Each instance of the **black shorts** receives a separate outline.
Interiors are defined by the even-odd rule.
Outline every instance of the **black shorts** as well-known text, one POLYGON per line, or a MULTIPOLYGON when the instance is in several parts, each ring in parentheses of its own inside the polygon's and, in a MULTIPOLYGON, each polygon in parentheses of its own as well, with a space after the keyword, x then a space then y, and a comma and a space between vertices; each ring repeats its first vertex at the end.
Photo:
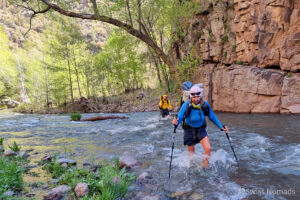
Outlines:
POLYGON ((207 136, 207 133, 205 128, 197 127, 199 128, 193 128, 191 127, 184 130, 184 145, 192 146, 199 143, 201 140, 207 136))
POLYGON ((167 117, 165 116, 169 115, 169 110, 167 109, 162 109, 161 111, 162 117, 167 117))

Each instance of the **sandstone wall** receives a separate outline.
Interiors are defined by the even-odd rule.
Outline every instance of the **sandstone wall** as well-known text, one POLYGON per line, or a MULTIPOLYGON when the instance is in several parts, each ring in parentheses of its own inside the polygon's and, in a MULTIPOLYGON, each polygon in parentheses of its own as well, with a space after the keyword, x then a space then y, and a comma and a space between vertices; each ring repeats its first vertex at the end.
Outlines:
POLYGON ((300 113, 300 0, 192 0, 202 5, 196 16, 191 19, 182 22, 185 36, 173 43, 173 54, 175 59, 179 61, 191 54, 196 55, 202 59, 202 64, 198 66, 193 78, 194 82, 204 82, 206 92, 205 97, 212 105, 214 110, 230 112, 281 113, 300 113))
POLYGON ((205 92, 204 97, 213 107, 215 111, 234 112, 265 113, 300 113, 300 73, 288 73, 272 69, 261 69, 254 66, 247 66, 233 65, 229 67, 228 66, 205 65, 198 67, 194 76, 194 82, 204 82, 205 92))

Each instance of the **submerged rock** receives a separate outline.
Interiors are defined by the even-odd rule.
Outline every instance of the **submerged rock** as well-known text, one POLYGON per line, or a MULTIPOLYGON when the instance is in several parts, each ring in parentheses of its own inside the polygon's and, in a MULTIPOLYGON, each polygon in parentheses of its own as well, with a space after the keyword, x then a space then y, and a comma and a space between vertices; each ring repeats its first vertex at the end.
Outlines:
POLYGON ((52 156, 47 155, 45 156, 41 159, 43 162, 51 162, 53 158, 52 156))
POLYGON ((4 152, 4 156, 16 156, 17 154, 17 153, 11 150, 7 150, 4 152))
POLYGON ((151 176, 148 172, 144 172, 142 173, 138 176, 137 180, 142 181, 140 180, 144 180, 148 178, 151 178, 151 176))
POLYGON ((89 192, 88 185, 87 183, 78 183, 75 188, 75 192, 77 197, 82 197, 88 193, 89 192))
POLYGON ((139 192, 134 199, 139 200, 158 200, 161 198, 159 197, 161 196, 157 195, 152 196, 151 194, 144 192, 139 192))
POLYGON ((188 198, 191 200, 202 200, 203 199, 203 195, 195 192, 188 198))
POLYGON ((53 191, 59 193, 57 192, 62 192, 64 194, 70 191, 71 189, 69 186, 65 185, 61 185, 59 186, 54 188, 50 191, 53 191))
POLYGON ((27 158, 31 156, 25 151, 26 152, 21 152, 20 151, 19 156, 23 158, 27 158))
POLYGON ((120 168, 123 168, 124 166, 128 168, 131 168, 139 165, 139 163, 135 158, 133 155, 128 152, 124 152, 124 153, 120 158, 120 168))
POLYGON ((44 200, 61 200, 59 199, 63 198, 64 194, 68 193, 71 189, 69 186, 65 185, 61 185, 61 186, 56 187, 49 191, 49 192, 45 197, 44 195, 44 200))
POLYGON ((61 165, 65 163, 67 164, 76 165, 76 161, 70 159, 62 158, 58 160, 57 159, 57 163, 61 164, 61 165))

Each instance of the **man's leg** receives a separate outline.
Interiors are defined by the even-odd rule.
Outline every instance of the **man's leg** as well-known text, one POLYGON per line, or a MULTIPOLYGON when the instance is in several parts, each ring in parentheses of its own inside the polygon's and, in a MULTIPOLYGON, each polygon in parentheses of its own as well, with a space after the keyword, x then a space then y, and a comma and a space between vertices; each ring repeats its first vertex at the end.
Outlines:
POLYGON ((209 158, 211 151, 211 147, 210 142, 208 136, 207 136, 203 138, 200 142, 204 149, 204 156, 202 162, 202 167, 205 168, 208 166, 209 162, 209 158))

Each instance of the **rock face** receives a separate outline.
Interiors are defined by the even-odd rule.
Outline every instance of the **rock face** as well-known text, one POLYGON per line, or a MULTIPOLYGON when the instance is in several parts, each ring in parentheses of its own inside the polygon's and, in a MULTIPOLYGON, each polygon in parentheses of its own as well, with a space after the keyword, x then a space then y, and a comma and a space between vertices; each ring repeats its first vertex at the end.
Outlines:
POLYGON ((281 90, 285 73, 274 70, 263 70, 255 67, 235 66, 226 68, 216 68, 213 74, 213 80, 212 104, 214 108, 219 111, 230 111, 237 110, 240 112, 259 112, 264 113, 268 112, 275 113, 280 111, 281 90))
POLYGON ((177 40, 172 44, 174 58, 177 62, 188 58, 192 55, 203 62, 195 66, 196 70, 193 76, 193 83, 203 82, 205 90, 205 99, 212 104, 213 108, 218 111, 241 112, 300 113, 299 104, 300 94, 299 90, 300 54, 300 0, 271 0, 267 1, 247 0, 193 0, 201 5, 201 9, 193 18, 182 21, 184 29, 180 36, 173 35, 177 40))
POLYGON ((215 111, 234 112, 263 113, 300 113, 300 73, 287 73, 279 70, 258 68, 254 66, 247 66, 233 65, 229 66, 221 65, 205 65, 198 68, 194 75, 195 82, 203 82, 205 90, 204 99, 209 102, 215 111))

